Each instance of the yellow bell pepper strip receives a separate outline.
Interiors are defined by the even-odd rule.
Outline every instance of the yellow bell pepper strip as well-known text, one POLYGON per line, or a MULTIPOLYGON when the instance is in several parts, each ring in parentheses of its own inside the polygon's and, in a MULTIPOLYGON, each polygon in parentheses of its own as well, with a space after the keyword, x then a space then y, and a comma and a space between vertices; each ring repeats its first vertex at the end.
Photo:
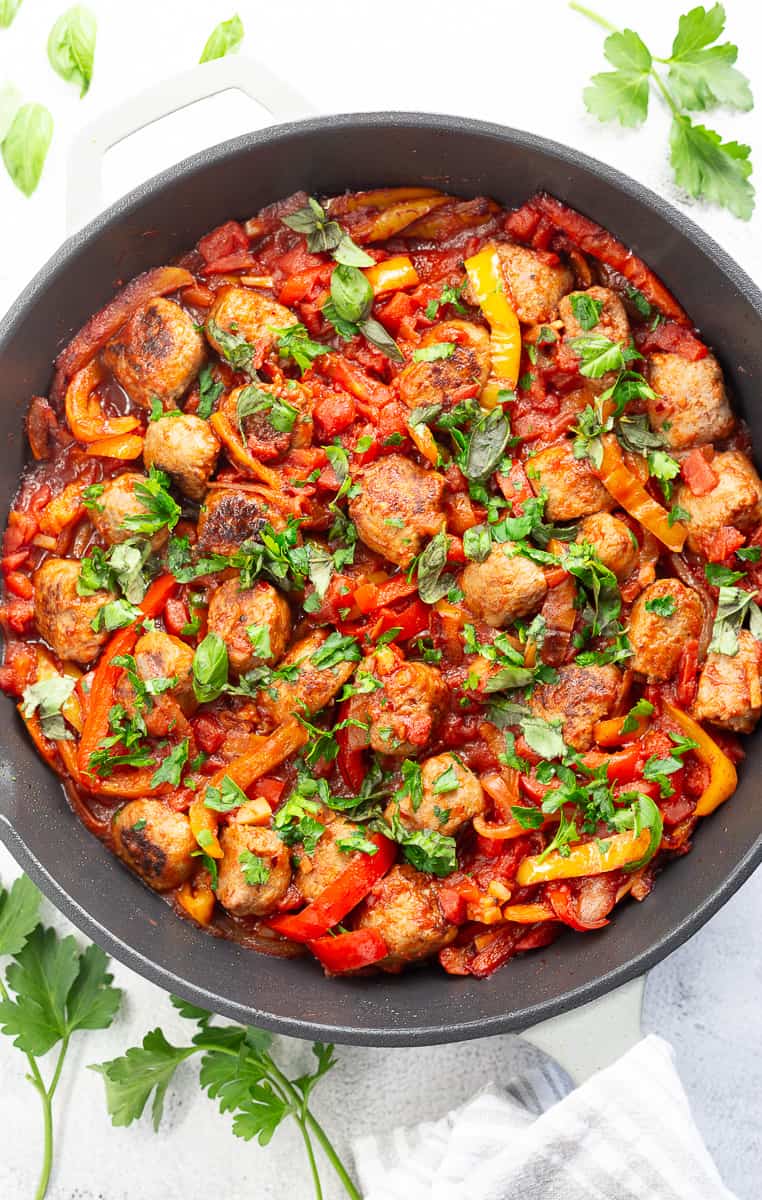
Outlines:
POLYGON ((516 876, 517 883, 521 886, 528 886, 552 880, 596 875, 619 869, 635 869, 643 864, 644 857, 649 856, 653 840, 652 829, 646 828, 636 835, 632 830, 605 838, 599 842, 594 840, 572 847, 568 855, 564 856, 555 851, 540 861, 540 856, 529 856, 521 861, 516 876))
POLYGON ((408 421, 407 426, 408 434, 418 450, 434 467, 438 466, 440 459, 439 449, 429 426, 422 424, 413 424, 408 421))
MULTIPOLYGON (((37 659, 36 682, 63 674, 72 678, 76 681, 82 677, 82 671, 74 664, 67 661, 59 672, 52 658, 42 646, 38 645, 35 648, 37 659)), ((79 733, 83 726, 83 717, 81 705, 77 691, 73 690, 61 706, 61 713, 71 726, 79 733)))
POLYGON ((389 258, 363 271, 376 297, 384 293, 417 286, 420 281, 418 274, 410 258, 405 255, 398 255, 389 258))
POLYGON ((422 187, 398 187, 379 189, 356 193, 348 197, 341 197, 341 211, 352 211, 366 207, 385 209, 404 201, 410 201, 443 195, 439 190, 422 187))
POLYGON ((201 797, 196 797, 191 804, 188 811, 188 817, 191 829, 195 839, 209 857, 216 859, 222 859, 223 853, 217 834, 219 815, 205 806, 201 797))
POLYGON ((452 236, 463 229, 475 227, 484 224, 490 214, 500 210, 494 201, 476 198, 471 200, 457 200, 451 198, 448 204, 440 208, 429 217, 424 217, 407 229, 406 236, 424 239, 440 240, 452 236))
POLYGON ((676 521, 670 526, 667 510, 650 496, 643 485, 625 464, 617 438, 613 433, 603 436, 603 458, 600 468, 593 468, 606 489, 618 504, 661 542, 674 552, 681 551, 687 535, 686 525, 676 521))
POLYGON ((597 745, 606 747, 621 745, 638 739, 647 729, 649 722, 649 716, 633 716, 630 723, 635 722, 635 728, 628 731, 622 730, 627 714, 623 714, 617 717, 604 719, 596 722, 593 728, 593 736, 597 745))
POLYGON ((91 456, 111 458, 126 461, 137 459, 142 455, 144 441, 143 437, 137 434, 123 434, 116 436, 99 439, 90 443, 86 448, 86 453, 91 456))
POLYGON ((210 415, 209 422, 217 435, 223 443, 234 464, 261 481, 276 491, 282 490, 282 479, 277 473, 255 459, 243 444, 239 435, 224 412, 218 410, 210 415))
POLYGON ((361 221, 351 227, 352 238, 362 243, 382 241, 402 233, 411 224, 448 201, 448 197, 443 195, 434 195, 428 197, 402 201, 371 215, 367 221, 361 221))
POLYGON ((692 717, 670 702, 664 702, 664 711, 680 728, 685 735, 697 743, 696 756, 710 768, 710 782, 699 798, 695 810, 695 816, 702 817, 710 814, 733 794, 737 785, 737 772, 733 763, 717 744, 692 717))
POLYGON ((532 924, 543 921, 558 919, 553 909, 542 903, 513 904, 506 904, 502 910, 503 920, 521 924, 532 924))
POLYGON ((211 887, 211 882, 207 871, 203 871, 191 881, 186 881, 176 893, 179 904, 192 919, 202 926, 208 926, 212 920, 215 904, 215 895, 211 887))
POLYGON ((473 295, 490 327, 491 370, 495 380, 487 385, 490 397, 496 392, 494 382, 505 389, 513 389, 516 385, 519 375, 522 342, 519 322, 515 310, 506 295, 498 254, 495 246, 488 246, 464 262, 473 295))
POLYGON ((72 434, 79 442, 90 443, 103 439, 132 432, 141 424, 136 416, 116 417, 107 417, 93 391, 103 380, 103 371, 97 360, 93 360, 74 375, 66 390, 65 405, 66 419, 72 434))

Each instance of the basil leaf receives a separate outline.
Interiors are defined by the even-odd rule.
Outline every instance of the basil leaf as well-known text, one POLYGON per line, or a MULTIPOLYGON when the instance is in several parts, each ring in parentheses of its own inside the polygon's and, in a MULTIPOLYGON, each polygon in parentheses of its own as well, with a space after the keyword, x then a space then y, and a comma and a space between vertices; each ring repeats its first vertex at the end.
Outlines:
POLYGON ((417 560, 417 585, 420 598, 426 603, 433 604, 444 597, 452 585, 452 576, 442 574, 446 563, 449 544, 447 533, 443 530, 432 538, 417 560))
POLYGON ((212 413, 215 405, 224 388, 223 382, 215 381, 212 375, 211 367, 207 364, 202 369, 199 375, 199 401, 196 415, 203 419, 208 419, 212 413))
POLYGON ((2 157, 8 173, 16 186, 27 196, 31 196, 38 186, 53 133, 53 120, 47 108, 37 103, 26 103, 17 110, 2 144, 2 157))
POLYGON ((418 406, 412 411, 408 422, 410 426, 421 425, 430 425, 435 422, 442 412, 442 406, 439 402, 434 404, 418 406))
POLYGON ((0 0, 0 28, 8 28, 12 22, 21 4, 22 0, 0 0))
POLYGON ((332 668, 344 662, 359 662, 362 656, 357 638, 341 635, 338 631, 334 631, 328 637, 321 647, 311 656, 311 664, 316 669, 327 669, 332 668))
POLYGON ((486 679, 482 689, 485 694, 490 694, 501 691, 514 689, 532 684, 533 680, 533 673, 531 669, 521 666, 505 665, 498 672, 486 679))
POLYGON ((338 244, 333 251, 333 257, 339 263, 346 266, 363 267, 372 266, 376 263, 373 257, 356 245, 349 235, 342 231, 338 244))
POLYGON ((298 410, 287 402, 261 389, 255 385, 248 385, 239 394, 236 406, 236 414, 242 441, 247 441, 243 425, 245 418, 260 413, 265 414, 270 425, 276 432, 291 433, 298 416, 298 410))
POLYGON ((244 36, 244 28, 240 17, 236 14, 228 20, 220 22, 214 29, 207 40, 198 63, 203 63, 221 58, 230 53, 237 51, 244 36))
POLYGON ((393 361, 400 363, 404 362, 404 356, 394 340, 382 324, 372 317, 367 317, 359 323, 359 328, 368 341, 393 361))
POLYGON ((314 341, 310 337, 308 332, 304 325, 299 322, 285 328, 273 330, 278 336, 278 350, 281 358, 291 357, 296 363, 301 373, 309 368, 314 359, 331 352, 331 347, 314 341))
POLYGON ((71 739, 72 735, 66 728, 60 709, 72 692, 76 681, 72 676, 62 675, 54 675, 26 687, 23 693, 22 702, 24 716, 31 717, 37 710, 43 734, 52 740, 71 739))
POLYGON ((21 105, 22 99, 19 89, 13 83, 6 83, 0 87, 0 143, 10 128, 15 114, 21 105))
POLYGON ((463 468, 463 472, 468 479, 476 481, 486 479, 499 464, 510 435, 510 421, 501 408, 494 408, 479 419, 474 426, 470 438, 463 468))
POLYGON ((483 562, 488 556, 491 550, 492 542, 489 529, 483 525, 478 525, 466 530, 463 535, 463 545, 465 556, 474 562, 483 562))
POLYGON ((141 617, 142 613, 139 609, 124 599, 118 599, 107 603, 100 608, 90 623, 92 628, 96 633, 105 630, 109 632, 128 626, 141 617))
POLYGON ((228 680, 228 652, 224 641, 216 633, 208 633, 195 650, 193 662, 193 689, 197 700, 201 703, 211 702, 221 694, 228 680))
POLYGON ((373 300, 373 290, 365 275, 357 267, 339 264, 332 273, 330 288, 332 301, 337 314, 346 321, 358 323, 364 320, 369 314, 373 300))
POLYGON ((88 92, 92 76, 97 30, 97 21, 92 11, 83 6, 74 6, 62 14, 55 22, 50 32, 47 45, 48 58, 53 70, 67 82, 71 82, 80 88, 80 99, 88 92))
POLYGON ((223 329, 214 319, 208 319, 205 329, 210 337, 219 347, 219 354, 236 370, 251 373, 251 365, 254 353, 254 347, 247 342, 243 337, 223 329))

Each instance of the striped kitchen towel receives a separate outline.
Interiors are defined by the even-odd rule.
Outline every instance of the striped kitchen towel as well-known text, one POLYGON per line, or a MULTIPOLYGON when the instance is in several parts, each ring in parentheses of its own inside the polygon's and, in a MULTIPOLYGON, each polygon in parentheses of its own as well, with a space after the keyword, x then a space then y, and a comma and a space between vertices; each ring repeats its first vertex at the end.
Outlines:
POLYGON ((612 1065, 573 1091, 568 1078, 550 1059, 544 1067, 513 1081, 501 1093, 491 1085, 462 1107, 439 1120, 354 1141, 353 1149, 364 1200, 557 1200, 735 1200, 723 1183, 691 1116, 687 1098, 676 1072, 671 1045, 654 1035, 646 1037, 612 1065))

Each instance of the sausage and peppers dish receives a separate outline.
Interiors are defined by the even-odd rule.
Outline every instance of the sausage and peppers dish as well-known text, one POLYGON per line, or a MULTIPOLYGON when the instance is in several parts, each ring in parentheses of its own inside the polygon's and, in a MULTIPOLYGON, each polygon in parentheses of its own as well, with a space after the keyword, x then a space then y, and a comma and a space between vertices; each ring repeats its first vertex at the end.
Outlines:
POLYGON ((548 194, 537 194, 517 210, 411 186, 318 199, 302 193, 209 232, 184 258, 130 280, 58 355, 49 397, 33 396, 26 424, 33 460, 20 481, 3 542, 5 658, 0 680, 84 825, 182 915, 215 934, 273 954, 313 954, 331 975, 377 967, 390 972, 435 956, 448 974, 486 977, 516 954, 550 944, 563 928, 600 930, 623 898, 645 899, 668 858, 688 852, 695 826, 734 793, 740 740, 761 717, 762 490, 744 425, 733 415, 719 363, 661 280, 616 237, 548 194))

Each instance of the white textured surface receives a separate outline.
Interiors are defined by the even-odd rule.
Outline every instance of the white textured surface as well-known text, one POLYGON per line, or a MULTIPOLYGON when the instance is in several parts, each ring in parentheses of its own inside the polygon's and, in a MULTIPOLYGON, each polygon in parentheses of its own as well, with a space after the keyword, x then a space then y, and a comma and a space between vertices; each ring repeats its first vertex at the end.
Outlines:
MULTIPOLYGON (((727 214, 682 202, 671 187, 665 156, 668 119, 656 103, 645 132, 635 133, 602 126, 585 115, 579 94, 591 72, 602 69, 601 32, 555 0, 534 8, 516 0, 486 0, 470 11, 450 0, 436 4, 389 0, 377 9, 325 0, 319 5, 293 0, 287 7, 242 0, 237 7, 248 30, 244 51, 265 61, 299 87, 320 112, 391 108, 457 112, 532 130, 578 147, 624 170, 688 210, 757 280, 762 282, 762 218, 744 226, 727 214)), ((58 1103, 58 1157, 50 1200, 158 1200, 171 1196, 306 1200, 311 1194, 296 1132, 283 1129, 267 1150, 233 1142, 226 1124, 192 1084, 189 1066, 171 1092, 166 1123, 157 1137, 146 1121, 127 1130, 111 1130, 103 1108, 101 1080, 79 1067, 117 1054, 155 1024, 162 1024, 170 1039, 181 1039, 183 1026, 160 991, 119 966, 114 973, 127 994, 123 1013, 112 1031, 88 1035, 75 1043, 58 1103)), ((703 931, 649 976, 644 1026, 672 1040, 697 1119, 725 1179, 742 1200, 758 1200, 762 1118, 762 1025, 757 931, 762 923, 762 875, 757 874, 703 931)), ((63 176, 68 140, 81 125, 142 86, 193 65, 212 26, 235 9, 209 0, 134 0, 128 5, 92 0, 100 25, 94 84, 86 101, 51 73, 44 56, 47 32, 65 0, 25 0, 11 31, 0 31, 0 82, 14 80, 26 97, 50 106, 57 127, 42 186, 29 202, 0 174, 0 312, 64 238, 63 176)), ((341 1065, 316 1094, 316 1109, 338 1144, 373 1127, 435 1116, 463 1100, 490 1077, 498 1082, 511 1072, 517 1052, 526 1063, 537 1052, 506 1037, 442 1048, 388 1051, 354 1048, 340 1050, 341 1065)), ((246 100, 229 94, 153 128, 110 154, 105 173, 108 201, 178 158, 259 124, 246 100)), ((23 1059, 4 1039, 0 1043, 0 1126, 4 1133, 0 1170, 0 1195, 16 1200, 32 1196, 40 1129, 35 1095, 23 1080, 23 1059)), ((685 0, 646 0, 638 5, 602 2, 610 21, 634 24, 653 47, 665 54, 685 0)), ((743 0, 727 0, 728 27, 762 106, 759 8, 743 0)), ((716 119, 722 134, 762 147, 758 112, 716 119)), ((305 1045, 281 1041, 287 1061, 300 1064, 310 1057, 305 1045)), ((16 867, 0 849, 0 877, 7 882, 16 867)))

